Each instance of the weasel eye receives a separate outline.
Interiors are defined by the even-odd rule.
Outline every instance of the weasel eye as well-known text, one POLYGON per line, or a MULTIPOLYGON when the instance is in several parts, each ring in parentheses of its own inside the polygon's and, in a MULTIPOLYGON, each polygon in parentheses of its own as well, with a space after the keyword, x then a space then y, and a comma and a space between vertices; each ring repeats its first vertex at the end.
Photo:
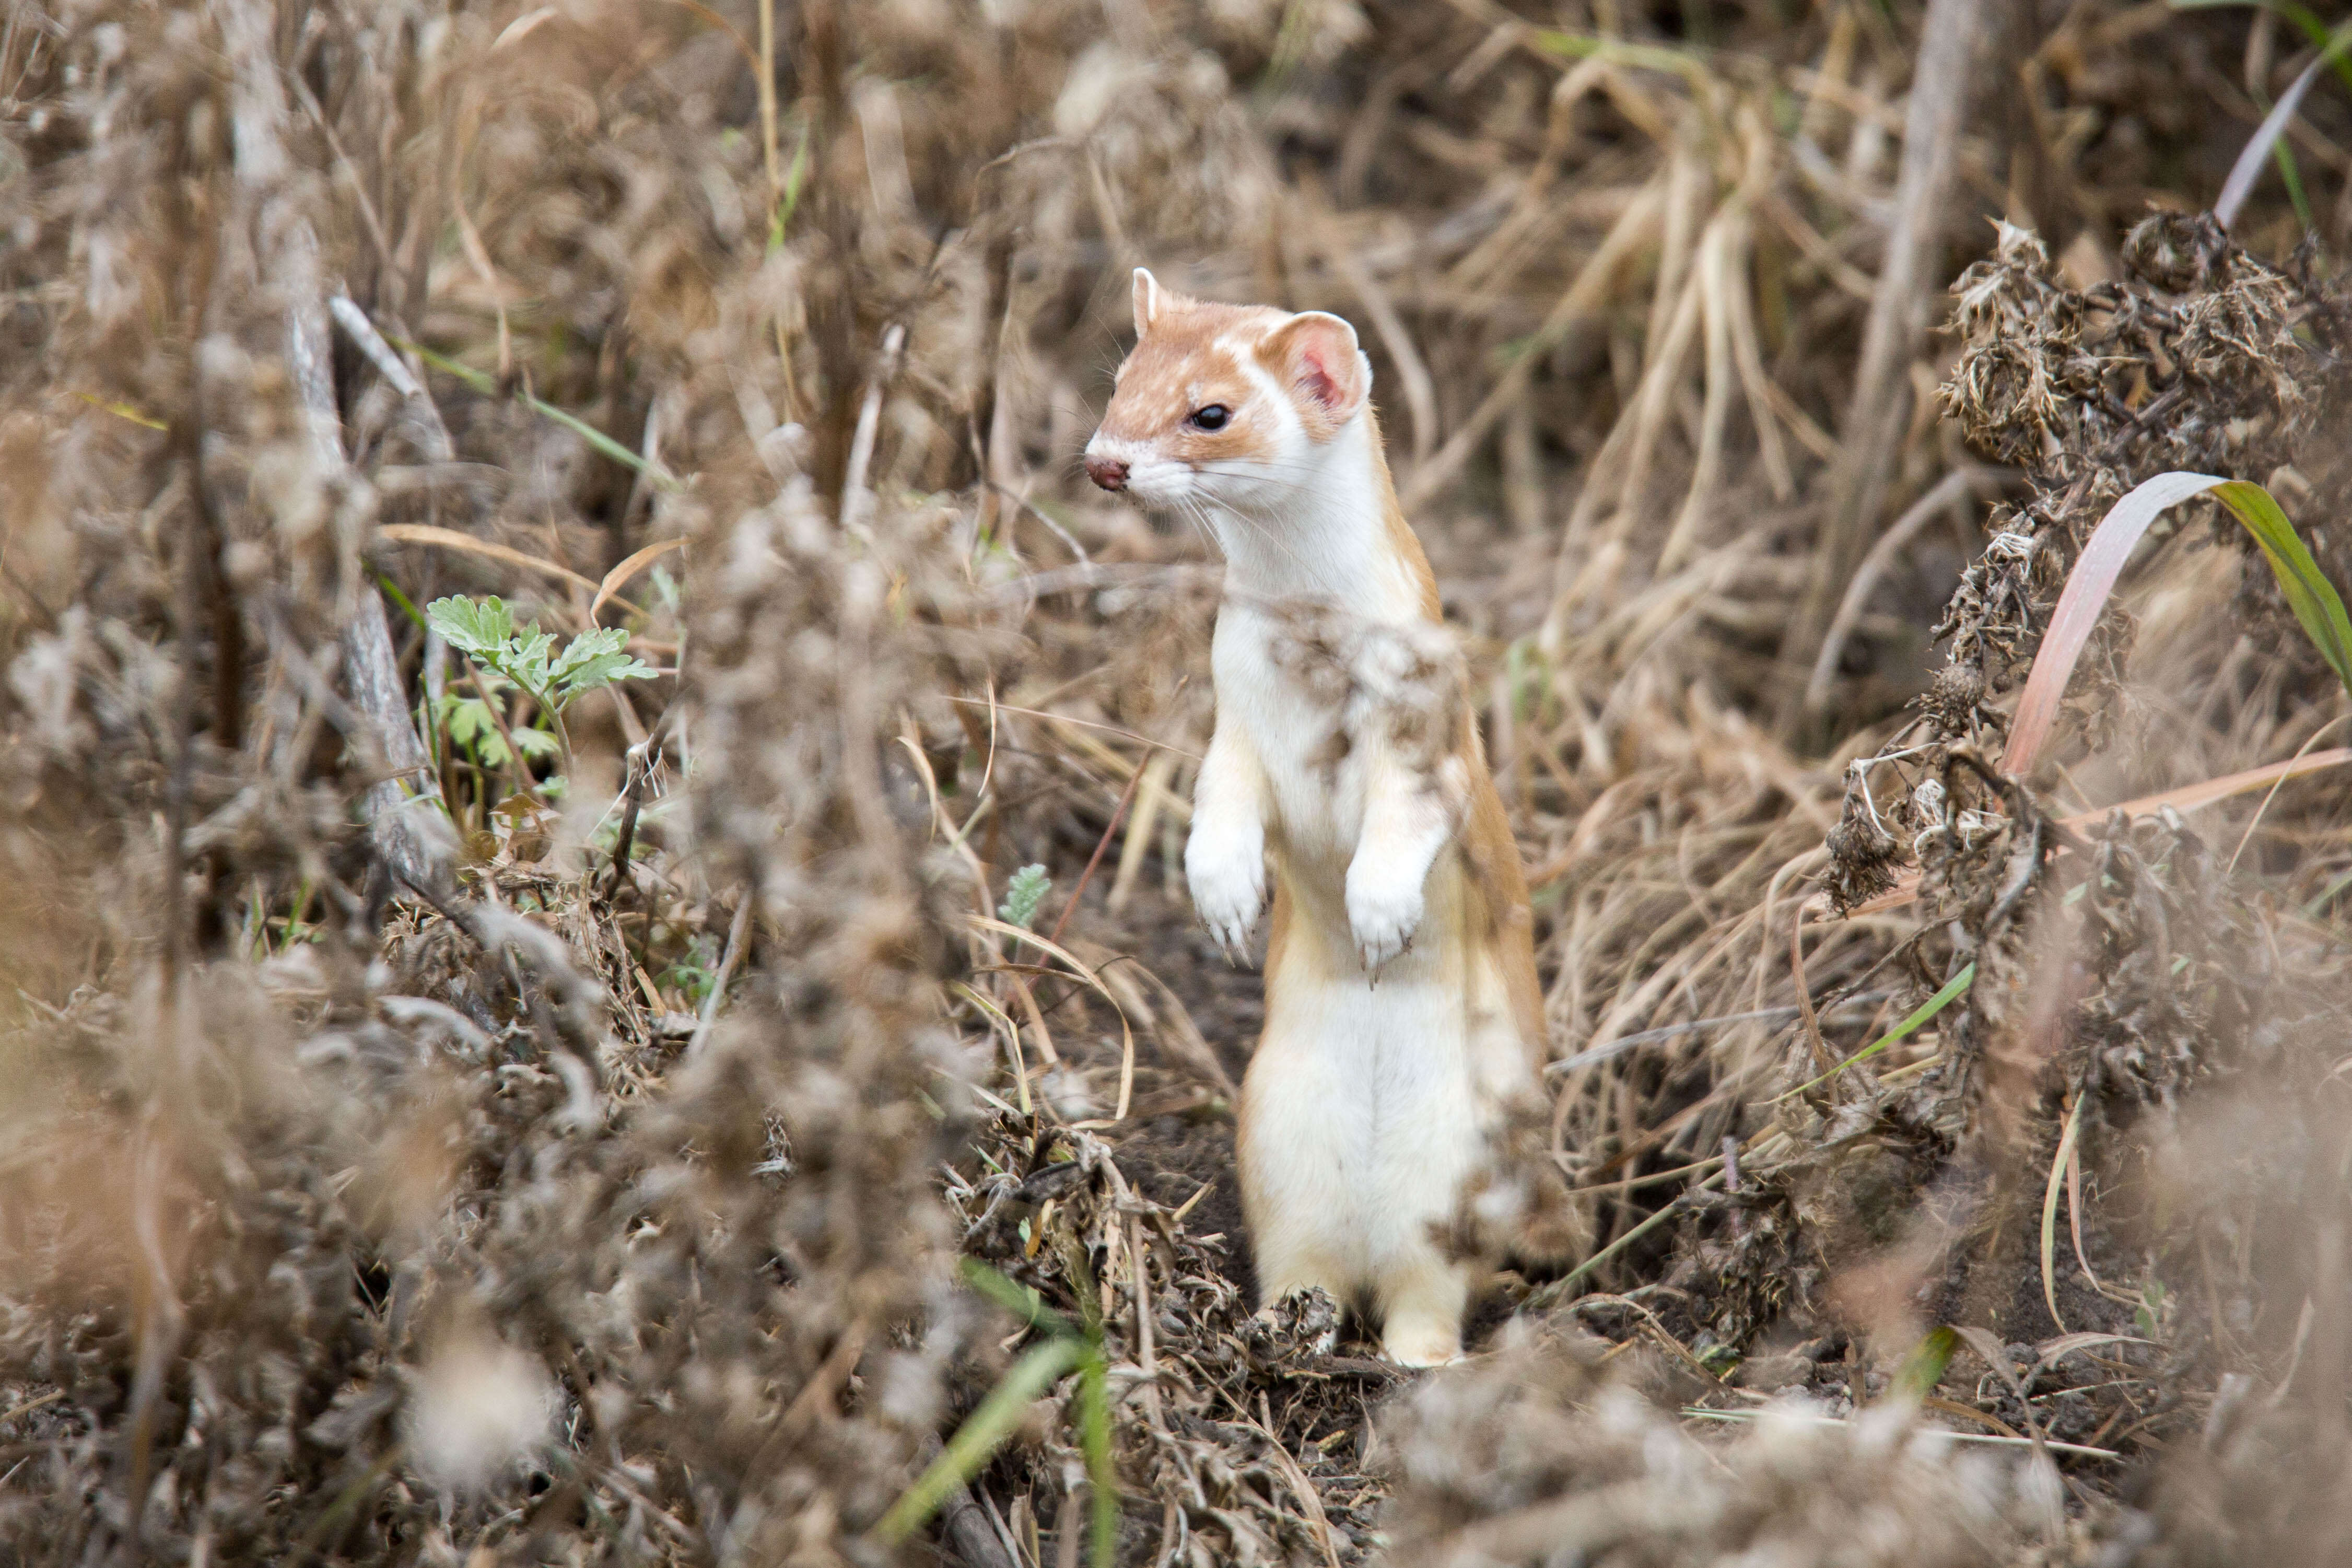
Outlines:
POLYGON ((1230 410, 1223 405, 1210 405, 1196 410, 1189 416, 1189 423, 1200 429, 1213 432, 1223 428, 1229 421, 1230 410))

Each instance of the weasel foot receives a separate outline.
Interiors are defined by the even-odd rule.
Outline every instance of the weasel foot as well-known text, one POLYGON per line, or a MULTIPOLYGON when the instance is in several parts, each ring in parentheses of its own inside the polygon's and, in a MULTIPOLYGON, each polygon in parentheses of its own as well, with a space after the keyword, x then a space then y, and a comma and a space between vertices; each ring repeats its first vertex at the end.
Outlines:
POLYGON ((1458 1325, 1452 1317, 1440 1318, 1392 1313, 1381 1331, 1382 1352, 1389 1359, 1405 1367, 1426 1368, 1452 1363, 1464 1359, 1458 1325))

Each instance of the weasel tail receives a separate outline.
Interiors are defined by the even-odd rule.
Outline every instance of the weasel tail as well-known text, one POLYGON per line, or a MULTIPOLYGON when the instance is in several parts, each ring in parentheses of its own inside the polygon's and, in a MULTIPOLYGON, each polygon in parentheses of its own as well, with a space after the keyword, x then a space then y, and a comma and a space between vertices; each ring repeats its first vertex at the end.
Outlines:
POLYGON ((1578 1246, 1573 1213, 1545 1152, 1540 1079, 1544 1037, 1525 877, 1475 725, 1466 677, 1424 554, 1397 504, 1370 396, 1370 371, 1351 326, 1335 316, 1205 303, 1172 295, 1139 268, 1134 299, 1138 339, 1086 461, 1096 483, 1204 524, 1227 557, 1226 585, 1213 643, 1216 727, 1197 782, 1185 868, 1198 914, 1232 958, 1243 959, 1268 897, 1265 1027, 1244 1083, 1237 1135, 1240 1183, 1263 1300, 1318 1285, 1378 1325, 1386 1353, 1411 1365, 1456 1359, 1469 1298, 1506 1253, 1556 1258, 1578 1246))

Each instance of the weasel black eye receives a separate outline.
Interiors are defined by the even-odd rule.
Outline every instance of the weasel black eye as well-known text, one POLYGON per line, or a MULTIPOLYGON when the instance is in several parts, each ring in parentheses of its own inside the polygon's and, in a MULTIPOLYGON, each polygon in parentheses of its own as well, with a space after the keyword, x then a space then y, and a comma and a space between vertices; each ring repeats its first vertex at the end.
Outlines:
POLYGON ((1223 405, 1209 405, 1194 411, 1189 417, 1189 423, 1200 429, 1213 432, 1223 428, 1229 421, 1230 410, 1223 405))

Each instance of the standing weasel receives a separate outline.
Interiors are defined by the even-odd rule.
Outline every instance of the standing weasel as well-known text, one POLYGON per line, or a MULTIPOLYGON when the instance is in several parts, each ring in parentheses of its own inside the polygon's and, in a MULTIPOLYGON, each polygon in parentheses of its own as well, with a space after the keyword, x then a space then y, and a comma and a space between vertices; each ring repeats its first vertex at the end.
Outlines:
POLYGON ((1212 645, 1217 721, 1198 777, 1185 870, 1198 913, 1230 957, 1243 958, 1274 868, 1264 1031, 1246 1074, 1238 1111, 1238 1173, 1263 1301, 1318 1285, 1378 1323, 1385 1353, 1408 1365, 1455 1360, 1471 1290, 1511 1242, 1526 1249, 1531 1161, 1504 1152, 1539 1101, 1543 1036, 1528 900, 1516 845, 1485 759, 1429 564, 1396 500, 1369 394, 1371 370, 1349 323, 1330 314, 1211 304, 1177 296, 1138 268, 1132 291, 1137 340, 1085 462, 1096 484, 1204 522, 1227 557, 1226 587, 1212 645))

